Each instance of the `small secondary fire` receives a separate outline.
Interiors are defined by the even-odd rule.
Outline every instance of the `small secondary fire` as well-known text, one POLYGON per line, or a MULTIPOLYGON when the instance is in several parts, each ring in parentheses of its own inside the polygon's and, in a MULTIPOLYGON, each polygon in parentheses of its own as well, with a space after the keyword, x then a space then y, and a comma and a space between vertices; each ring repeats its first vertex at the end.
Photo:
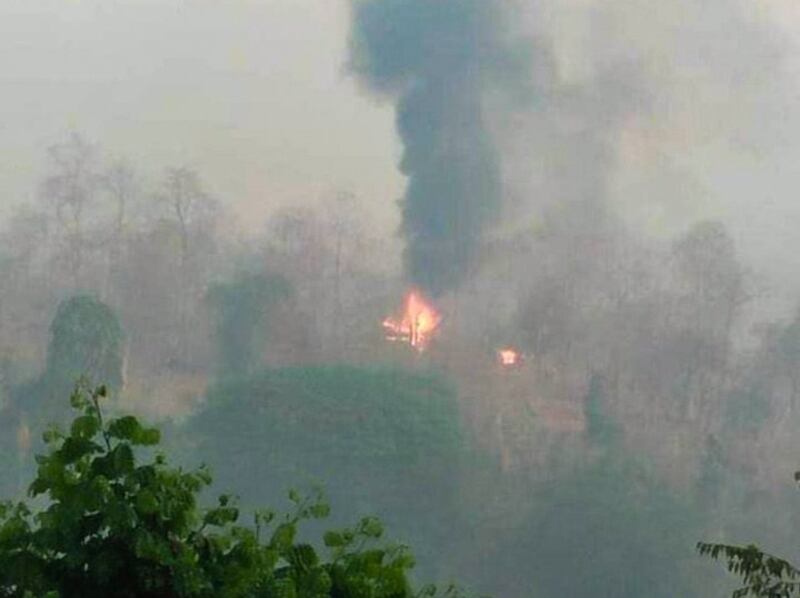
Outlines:
POLYGON ((423 296, 418 290, 412 290, 406 296, 402 314, 386 318, 383 322, 386 340, 407 343, 421 353, 426 349, 442 321, 442 317, 437 311, 423 296))
POLYGON ((511 367, 520 366, 523 357, 519 351, 511 347, 505 347, 497 350, 497 359, 499 364, 503 367, 511 367))

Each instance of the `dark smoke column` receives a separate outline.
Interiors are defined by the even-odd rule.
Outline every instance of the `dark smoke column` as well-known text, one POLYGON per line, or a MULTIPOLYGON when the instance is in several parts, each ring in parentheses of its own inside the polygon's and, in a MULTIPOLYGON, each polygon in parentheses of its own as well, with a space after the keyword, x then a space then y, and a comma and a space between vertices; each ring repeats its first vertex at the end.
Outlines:
POLYGON ((400 168, 409 180, 402 206, 402 231, 406 240, 405 265, 410 282, 434 296, 459 285, 468 273, 484 232, 502 207, 499 165, 486 124, 484 105, 485 92, 511 85, 518 86, 525 73, 525 57, 504 40, 500 11, 502 0, 353 0, 352 68, 372 90, 397 99, 397 125, 405 150, 400 168))

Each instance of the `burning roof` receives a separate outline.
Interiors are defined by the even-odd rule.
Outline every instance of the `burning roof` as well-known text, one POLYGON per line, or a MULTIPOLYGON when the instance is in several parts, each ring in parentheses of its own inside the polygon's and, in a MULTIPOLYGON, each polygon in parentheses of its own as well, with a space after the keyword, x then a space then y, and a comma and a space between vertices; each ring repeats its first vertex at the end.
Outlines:
POLYGON ((504 347, 496 350, 497 360, 502 367, 507 368, 520 366, 522 362, 522 354, 516 349, 512 347, 504 347))
POLYGON ((426 349, 442 321, 442 317, 433 305, 417 290, 410 290, 406 296, 402 312, 396 316, 387 317, 383 322, 386 340, 407 343, 421 353, 426 349))

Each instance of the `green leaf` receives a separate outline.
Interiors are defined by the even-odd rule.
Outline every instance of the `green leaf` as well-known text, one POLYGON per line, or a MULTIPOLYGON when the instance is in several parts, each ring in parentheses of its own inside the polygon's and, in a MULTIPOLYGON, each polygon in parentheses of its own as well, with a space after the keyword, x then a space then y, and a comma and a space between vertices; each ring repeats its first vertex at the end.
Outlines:
POLYGON ((296 533, 296 525, 292 523, 285 523, 278 526, 273 533, 270 543, 271 546, 281 552, 284 552, 290 548, 294 540, 296 533))
POLYGON ((85 415, 76 418, 73 422, 70 429, 72 435, 82 438, 91 438, 99 431, 100 425, 98 418, 93 415, 85 415))
POLYGON ((141 429, 141 426, 136 417, 130 416, 126 416, 111 421, 108 427, 108 432, 111 437, 123 440, 133 441, 134 437, 141 429))
POLYGON ((136 439, 135 444, 142 446, 152 446, 156 445, 160 442, 161 438, 160 431, 156 429, 152 428, 144 428, 136 439))
POLYGON ((340 547, 345 545, 346 543, 341 533, 336 531, 326 531, 323 536, 324 544, 328 547, 340 547))
POLYGON ((319 502, 319 503, 312 505, 309 510, 311 516, 316 519, 322 519, 328 517, 330 513, 330 507, 327 503, 319 502))
POLYGON ((291 548, 291 554, 289 558, 290 562, 295 566, 305 571, 309 570, 317 565, 319 561, 318 557, 312 546, 308 544, 300 544, 291 548))
POLYGON ((50 445, 62 440, 64 436, 62 432, 55 425, 51 425, 43 434, 42 436, 44 443, 50 445))
POLYGON ((239 511, 237 508, 229 507, 220 507, 207 511, 203 520, 205 524, 221 527, 229 523, 233 523, 238 520, 239 515, 239 511))
POLYGON ((100 450, 99 445, 86 438, 78 436, 71 436, 64 439, 63 443, 58 453, 60 460, 66 465, 74 463, 86 456, 96 452, 100 450))
POLYGON ((113 420, 108 427, 108 432, 109 436, 141 446, 151 446, 160 443, 160 432, 156 429, 142 427, 137 418, 130 416, 126 416, 121 418, 113 420))
POLYGON ((381 537, 383 533, 383 525, 376 517, 368 517, 361 520, 359 528, 360 532, 367 537, 376 539, 381 537))
POLYGON ((136 501, 137 509, 144 514, 149 515, 158 512, 159 504, 158 500, 154 494, 148 490, 144 490, 137 494, 136 501))
POLYGON ((82 389, 78 385, 73 392, 70 397, 70 404, 73 409, 79 410, 83 410, 87 408, 90 404, 88 399, 82 389))
POLYGON ((120 444, 114 448, 110 455, 112 464, 114 469, 113 473, 116 474, 112 477, 117 477, 128 474, 134 470, 135 461, 131 447, 125 444, 120 444))

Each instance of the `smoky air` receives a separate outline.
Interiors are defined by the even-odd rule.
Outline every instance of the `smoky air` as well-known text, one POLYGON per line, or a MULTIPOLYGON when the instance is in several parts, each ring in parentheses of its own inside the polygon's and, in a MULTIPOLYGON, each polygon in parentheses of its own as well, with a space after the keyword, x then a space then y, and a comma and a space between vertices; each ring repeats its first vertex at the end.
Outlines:
POLYGON ((194 596, 612 598, 798 595, 797 472, 800 468, 800 278, 797 268, 800 160, 800 12, 792 0, 602 0, 270 0, 262 2, 67 2, 0 2, 0 429, 0 596, 194 596))

